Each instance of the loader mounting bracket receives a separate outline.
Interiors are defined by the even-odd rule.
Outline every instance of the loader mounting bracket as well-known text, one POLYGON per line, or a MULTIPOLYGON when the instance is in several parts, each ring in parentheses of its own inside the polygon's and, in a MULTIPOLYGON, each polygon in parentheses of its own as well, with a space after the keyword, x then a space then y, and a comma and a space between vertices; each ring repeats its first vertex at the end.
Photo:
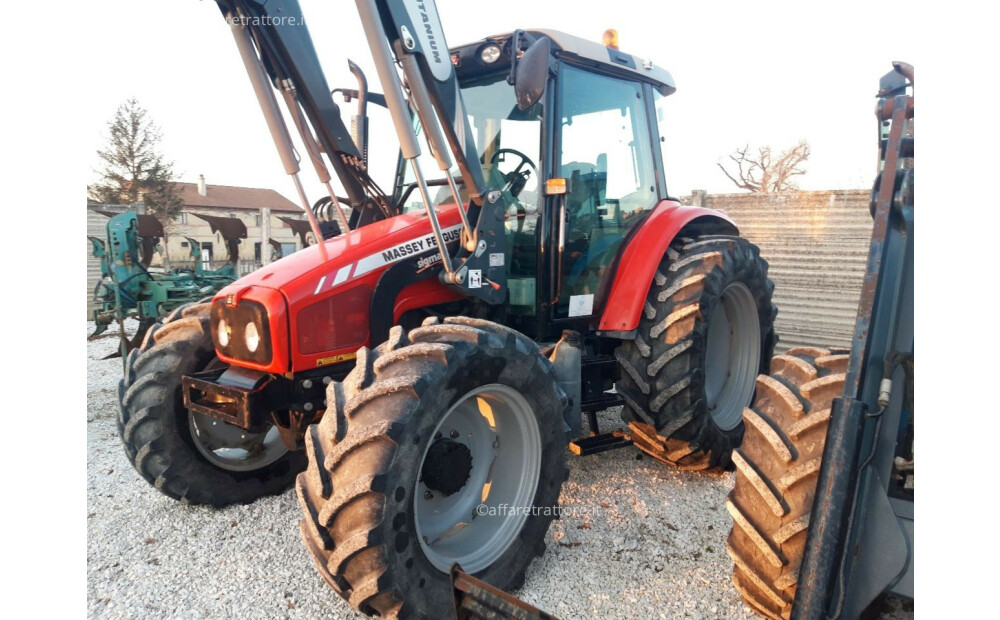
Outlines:
POLYGON ((464 295, 480 298, 490 304, 504 304, 507 296, 507 270, 505 258, 504 200, 500 191, 492 191, 487 194, 476 225, 476 237, 478 242, 474 250, 470 252, 463 249, 454 261, 454 270, 451 275, 446 271, 442 271, 440 276, 443 283, 458 287, 464 295))

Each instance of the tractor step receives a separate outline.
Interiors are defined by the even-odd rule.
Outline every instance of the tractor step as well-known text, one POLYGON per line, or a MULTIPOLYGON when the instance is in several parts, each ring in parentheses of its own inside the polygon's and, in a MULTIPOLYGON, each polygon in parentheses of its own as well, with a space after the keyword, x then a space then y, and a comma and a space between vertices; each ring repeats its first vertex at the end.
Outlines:
POLYGON ((599 397, 592 400, 584 400, 581 404, 581 409, 586 412, 595 412, 602 411, 609 408, 622 405, 624 401, 617 393, 602 393, 599 397))
POLYGON ((594 435, 589 437, 576 439, 570 442, 569 447, 570 451, 580 457, 626 447, 633 444, 631 436, 623 431, 613 431, 606 433, 594 435))

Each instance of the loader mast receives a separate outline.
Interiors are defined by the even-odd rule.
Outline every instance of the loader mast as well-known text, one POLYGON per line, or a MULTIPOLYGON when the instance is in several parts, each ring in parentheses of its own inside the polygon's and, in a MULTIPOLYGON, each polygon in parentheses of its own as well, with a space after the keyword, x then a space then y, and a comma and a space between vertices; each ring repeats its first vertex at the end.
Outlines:
POLYGON ((506 268, 496 260, 503 255, 505 244, 502 213, 505 206, 500 192, 487 192, 482 168, 449 50, 433 0, 409 2, 402 0, 355 0, 400 143, 402 156, 410 165, 430 221, 442 260, 441 281, 458 288, 466 295, 477 297, 491 304, 502 304, 506 298, 506 268), (454 259, 450 254, 418 160, 421 152, 413 127, 411 111, 419 118, 429 148, 443 174, 462 221, 459 249, 454 259), (453 157, 469 198, 468 211, 451 171, 453 157), (409 97, 405 98, 396 65, 401 65, 409 97))
POLYGON ((900 483, 895 456, 908 456, 912 472, 913 367, 914 363, 914 146, 912 124, 914 115, 913 66, 894 61, 894 70, 881 78, 876 113, 879 124, 879 164, 870 207, 874 223, 843 396, 832 401, 829 427, 817 483, 818 492, 812 511, 791 618, 805 620, 824 618, 857 617, 881 592, 913 598, 914 492, 900 483))
MULTIPOLYGON (((501 192, 487 192, 485 179, 448 47, 433 0, 409 2, 402 0, 355 0, 402 151, 414 173, 441 256, 441 282, 495 305, 506 300, 506 268, 498 258, 503 256, 504 242, 501 192), (444 176, 463 224, 459 247, 453 257, 431 201, 426 181, 417 160, 421 152, 412 123, 414 113, 420 119, 428 146, 444 176), (467 211, 458 184, 463 184, 469 202, 467 211), (461 176, 457 181, 452 175, 453 160, 461 176), (396 66, 400 66, 406 83, 402 83, 396 66)), ((343 185, 354 213, 351 224, 355 227, 396 215, 395 206, 367 173, 363 132, 354 132, 362 144, 356 144, 341 117, 323 73, 297 0, 216 0, 230 25, 286 171, 292 178, 317 239, 323 238, 298 176, 298 159, 272 89, 279 89, 320 181, 326 185, 331 202, 344 230, 348 227, 330 183, 323 152, 343 185)), ((327 258, 324 244, 319 244, 324 262, 327 258)), ((359 128, 363 119, 354 119, 359 128)))
MULTIPOLYGON (((402 67, 411 94, 410 103, 414 105, 426 132, 431 150, 443 171, 450 168, 449 149, 454 156, 467 191, 472 199, 481 205, 485 192, 486 184, 479 162, 479 154, 475 144, 449 51, 433 0, 410 2, 403 0, 356 0, 367 32, 379 25, 365 18, 369 7, 378 9, 383 35, 402 67), (444 141, 434 116, 439 119, 444 141)), ((411 124, 406 122, 405 131, 412 134, 411 124)))

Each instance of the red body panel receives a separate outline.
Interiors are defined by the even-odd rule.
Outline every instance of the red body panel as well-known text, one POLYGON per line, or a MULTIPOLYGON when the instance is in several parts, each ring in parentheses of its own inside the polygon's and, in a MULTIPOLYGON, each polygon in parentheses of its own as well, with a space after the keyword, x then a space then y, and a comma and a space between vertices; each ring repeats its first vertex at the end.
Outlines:
POLYGON ((401 291, 395 302, 393 317, 396 322, 407 311, 452 301, 458 301, 466 298, 462 294, 455 290, 442 286, 438 279, 428 279, 408 286, 401 291))
POLYGON ((682 228, 700 218, 709 218, 726 223, 737 233, 737 228, 734 222, 721 212, 701 207, 682 206, 676 201, 666 200, 659 203, 630 241, 623 252, 619 262, 616 276, 603 311, 598 328, 602 331, 627 331, 635 329, 638 325, 641 311, 657 268, 672 241, 682 228))
MULTIPOLYGON (((292 343, 298 342, 297 324, 299 312, 313 304, 356 287, 366 285, 374 289, 381 275, 394 261, 382 257, 384 251, 412 241, 420 245, 412 247, 415 254, 437 247, 426 242, 432 230, 425 212, 405 214, 371 224, 324 242, 330 260, 324 263, 317 246, 306 248, 245 276, 217 293, 217 298, 240 292, 240 299, 252 300, 262 304, 268 312, 273 350, 271 364, 260 365, 219 355, 221 361, 272 373, 306 370, 328 362, 320 362, 340 355, 353 354, 358 347, 354 346, 307 355, 301 353, 292 343)), ((405 310, 461 299, 457 293, 447 288, 435 278, 407 287, 397 299, 394 318, 398 318, 405 310)), ((459 225, 460 219, 455 208, 445 206, 437 209, 442 229, 451 229, 459 225)))

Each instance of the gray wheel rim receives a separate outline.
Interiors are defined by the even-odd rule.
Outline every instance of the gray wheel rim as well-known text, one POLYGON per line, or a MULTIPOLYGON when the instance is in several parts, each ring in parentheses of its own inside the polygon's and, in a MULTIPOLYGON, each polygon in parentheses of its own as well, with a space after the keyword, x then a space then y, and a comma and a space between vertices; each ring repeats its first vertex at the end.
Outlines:
POLYGON ((753 295, 745 284, 737 282, 731 284, 724 290, 720 301, 712 311, 709 320, 706 349, 705 372, 705 386, 706 404, 716 425, 723 430, 731 430, 738 426, 742 418, 742 410, 751 403, 760 357, 761 335, 758 311, 753 295))
POLYGON ((241 472, 256 470, 272 464, 287 453, 287 448, 281 439, 276 427, 269 425, 266 431, 254 433, 211 417, 189 411, 189 426, 194 444, 201 454, 213 464, 225 470, 241 472))
POLYGON ((488 567, 502 555, 519 534, 530 513, 539 479, 541 462, 541 438, 534 412, 525 398, 511 387, 499 384, 488 384, 468 393, 449 409, 436 428, 419 464, 421 472, 431 444, 439 433, 465 445, 472 453, 472 464, 468 479, 463 487, 448 497, 434 492, 419 480, 413 500, 416 530, 421 548, 428 560, 439 570, 447 573, 453 563, 458 562, 466 572, 475 573, 488 567))

